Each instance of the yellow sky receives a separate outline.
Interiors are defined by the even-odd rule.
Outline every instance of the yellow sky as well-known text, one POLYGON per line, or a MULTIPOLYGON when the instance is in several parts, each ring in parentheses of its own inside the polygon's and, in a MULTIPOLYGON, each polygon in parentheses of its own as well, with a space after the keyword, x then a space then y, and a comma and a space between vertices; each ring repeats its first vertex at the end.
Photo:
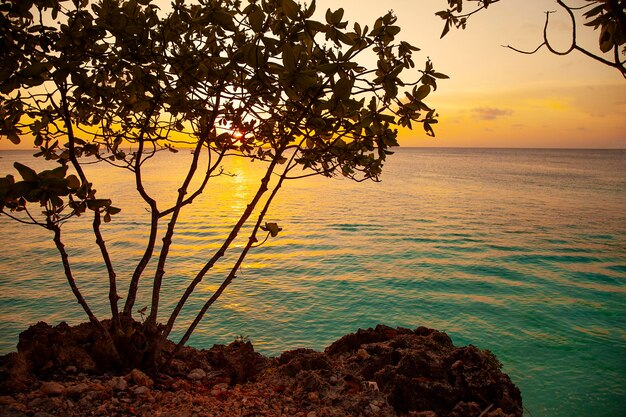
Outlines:
MULTIPOLYGON (((465 31, 453 30, 443 39, 439 39, 443 22, 433 13, 446 7, 446 0, 317 0, 317 18, 323 21, 325 9, 344 7, 345 19, 371 25, 375 19, 390 10, 395 12, 402 30, 399 37, 423 49, 416 56, 415 61, 419 68, 428 56, 432 59, 437 70, 450 76, 450 80, 441 80, 438 91, 429 97, 428 103, 440 113, 440 122, 436 127, 436 139, 426 137, 419 126, 417 132, 401 131, 400 142, 402 146, 482 147, 541 147, 626 148, 626 80, 616 71, 575 52, 565 57, 557 57, 544 50, 532 56, 519 54, 500 46, 505 43, 524 49, 534 49, 541 41, 545 11, 558 9, 553 0, 505 0, 474 16, 465 31)), ((551 17, 550 34, 559 46, 564 45, 570 30, 567 18, 561 13, 551 17)), ((579 33, 579 40, 591 50, 597 51, 597 32, 586 30, 579 33)), ((7 139, 1 139, 0 148, 13 148, 7 139)))

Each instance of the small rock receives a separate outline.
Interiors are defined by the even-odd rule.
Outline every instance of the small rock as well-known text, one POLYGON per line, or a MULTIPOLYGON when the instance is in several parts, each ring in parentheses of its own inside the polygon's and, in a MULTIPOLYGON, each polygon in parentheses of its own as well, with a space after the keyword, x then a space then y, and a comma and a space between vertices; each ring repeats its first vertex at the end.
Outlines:
POLYGON ((192 370, 187 376, 188 379, 195 380, 200 380, 206 377, 206 373, 203 369, 199 368, 195 368, 197 369, 192 370))
POLYGON ((63 401, 61 397, 55 396, 53 397, 44 397, 36 398, 29 402, 28 406, 33 409, 38 409, 41 411, 48 411, 52 412, 54 410, 58 410, 62 407, 63 401))
POLYGON ((188 367, 186 363, 184 361, 177 359, 172 359, 170 362, 170 368, 176 372, 180 374, 184 374, 188 371, 188 367))
POLYGON ((43 412, 41 411, 34 414, 33 417, 54 417, 53 415, 46 412, 43 412))
POLYGON ((139 369, 133 369, 130 374, 130 379, 137 385, 148 387, 152 387, 154 383, 152 379, 139 369))
POLYGON ((88 384, 84 383, 77 383, 79 384, 72 385, 67 387, 65 393, 69 396, 77 396, 82 394, 90 390, 90 388, 88 384))
POLYGON ((367 381, 367 385, 370 390, 379 391, 379 388, 377 382, 373 381, 367 381))
POLYGON ((133 393, 136 395, 146 395, 150 392, 150 388, 149 388, 146 386, 138 386, 133 389, 133 393))
POLYGON ((184 391, 189 389, 190 385, 190 384, 188 381, 184 380, 181 379, 181 380, 176 381, 172 384, 172 388, 175 390, 179 391, 180 390, 184 391))
POLYGON ((65 386, 61 383, 54 381, 47 381, 42 383, 40 390, 43 394, 50 395, 60 395, 64 393, 65 391, 65 386))
POLYGON ((311 411, 307 413, 306 416, 307 417, 316 417, 316 413, 315 411, 311 411))
POLYGON ((413 417, 437 417, 437 413, 436 413, 432 411, 423 411, 419 412, 412 412, 411 415, 413 417))
POLYGON ((213 388, 214 390, 218 390, 223 391, 228 390, 228 384, 226 383, 220 383, 213 386, 213 388))
POLYGON ((369 358, 370 356, 370 354, 364 349, 359 349, 356 354, 356 357, 359 359, 364 360, 369 358))
POLYGON ((15 398, 11 397, 13 396, 6 395, 2 395, 4 396, 0 396, 0 405, 8 405, 16 402, 15 398))
POLYGON ((65 368, 65 371, 70 374, 74 374, 78 371, 77 367, 73 365, 70 365, 65 368))
POLYGON ((320 397, 318 392, 317 391, 313 391, 308 393, 308 397, 309 401, 314 402, 315 402, 319 401, 320 397))
MULTIPOLYGON (((14 415, 17 417, 28 411, 28 407, 20 402, 16 399, 11 396, 0 396, 0 415, 4 417, 2 413, 3 410, 8 410, 4 413, 9 413, 8 409, 9 410, 14 411, 14 415)), ((12 416, 12 414, 6 414, 8 416, 12 416)))
POLYGON ((118 391, 125 391, 128 387, 128 385, 125 379, 121 377, 113 377, 112 379, 106 382, 106 386, 113 390, 118 391))
POLYGON ((92 403, 92 401, 90 399, 86 398, 81 398, 78 402, 78 406, 82 408, 88 408, 92 403))
POLYGON ((370 408, 374 414, 375 415, 380 412, 381 408, 378 406, 372 403, 368 406, 370 406, 370 408))

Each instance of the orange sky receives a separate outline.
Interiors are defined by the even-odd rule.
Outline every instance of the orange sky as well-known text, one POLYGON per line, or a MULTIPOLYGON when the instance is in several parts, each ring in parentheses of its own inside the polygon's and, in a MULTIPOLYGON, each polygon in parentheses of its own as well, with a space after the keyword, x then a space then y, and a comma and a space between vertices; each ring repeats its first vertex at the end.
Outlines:
MULTIPOLYGON (((436 127, 437 139, 426 138, 421 132, 401 132, 401 144, 405 146, 482 147, 547 147, 626 148, 626 80, 615 70, 592 61, 576 51, 565 57, 557 57, 544 50, 532 56, 519 54, 500 46, 507 43, 522 49, 533 49, 540 44, 546 10, 556 10, 558 6, 552 0, 505 0, 472 17, 466 30, 453 30, 443 39, 438 39, 443 27, 442 20, 433 14, 447 6, 446 0, 387 0, 383 2, 374 0, 317 0, 318 11, 341 4, 350 20, 370 21, 388 10, 395 11, 402 31, 399 36, 422 49, 416 63, 428 56, 433 60, 436 69, 450 76, 451 80, 442 80, 436 93, 429 97, 428 103, 440 112, 440 122, 436 127)), ((561 13, 551 16, 550 34, 556 46, 563 46, 570 31, 568 19, 561 13)), ((586 30, 578 34, 580 42, 596 52, 598 32, 586 30)), ((580 1, 569 1, 572 5, 585 3, 580 1)))
MULTIPOLYGON (((419 126, 417 132, 401 131, 400 142, 403 146, 484 147, 529 147, 626 148, 626 80, 615 70, 593 61, 575 52, 565 57, 557 57, 543 50, 532 56, 519 54, 500 46, 505 43, 524 49, 533 49, 540 43, 545 10, 556 10, 557 6, 552 0, 505 0, 474 16, 465 31, 453 30, 443 39, 438 39, 444 24, 434 13, 446 7, 446 0, 317 0, 317 18, 323 21, 325 9, 344 7, 345 19, 371 25, 375 19, 390 10, 395 12, 402 30, 399 37, 423 49, 416 56, 415 62, 420 68, 427 56, 433 60, 436 69, 450 76, 450 80, 442 80, 436 93, 432 94, 427 102, 440 113, 440 122, 436 127, 437 139, 427 138, 419 126)), ((566 17, 561 13, 551 17, 550 35, 563 47, 565 37, 570 31, 566 17)), ((591 50, 597 51, 597 32, 586 30, 579 33, 579 40, 591 50)), ((14 148, 8 140, 1 139, 0 149, 14 148)))

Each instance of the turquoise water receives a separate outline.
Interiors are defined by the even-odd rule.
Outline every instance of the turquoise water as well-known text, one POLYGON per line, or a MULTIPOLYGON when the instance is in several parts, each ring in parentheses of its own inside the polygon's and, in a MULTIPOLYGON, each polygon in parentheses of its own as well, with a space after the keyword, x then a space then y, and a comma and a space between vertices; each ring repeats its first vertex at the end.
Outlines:
MULTIPOLYGON (((238 335, 249 336, 258 351, 272 355, 289 348, 306 347, 321 349, 347 332, 381 323, 411 327, 431 326, 448 332, 457 345, 472 344, 493 351, 521 390, 529 417, 594 416, 619 417, 626 415, 626 151, 551 150, 402 149, 390 158, 382 183, 355 183, 340 179, 313 178, 288 182, 266 220, 277 221, 284 230, 249 256, 236 281, 210 311, 189 343, 200 348, 229 341, 238 335)), ((85 319, 66 285, 49 233, 36 227, 24 228, 0 217, 0 352, 13 350, 19 332, 38 320, 79 322, 85 319)), ((191 276, 213 252, 258 183, 260 164, 226 163, 225 170, 239 175, 216 178, 209 193, 181 219, 164 286, 165 312, 191 276)), ((89 168, 101 196, 110 196, 124 211, 104 230, 122 286, 142 252, 148 218, 144 205, 134 200, 130 178, 123 173, 108 174, 101 166, 89 168)), ((106 277, 85 218, 66 224, 66 243, 81 287, 100 316, 106 316, 106 277)), ((164 195, 176 189, 181 169, 189 154, 163 155, 147 173, 151 192, 164 195)), ((228 270, 224 264, 206 279, 178 324, 178 337, 194 312, 228 270)), ((10 173, 12 160, 28 161, 28 152, 1 152, 0 174, 10 173)), ((148 304, 145 290, 136 308, 148 304)), ((240 248, 248 235, 243 231, 236 246, 240 248)))

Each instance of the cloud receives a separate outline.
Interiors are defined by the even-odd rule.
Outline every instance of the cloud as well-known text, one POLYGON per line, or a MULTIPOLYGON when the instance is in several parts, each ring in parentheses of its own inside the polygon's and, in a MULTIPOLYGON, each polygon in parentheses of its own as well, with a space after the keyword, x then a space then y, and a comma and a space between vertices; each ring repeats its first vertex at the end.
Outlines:
POLYGON ((480 119, 485 120, 494 120, 500 117, 509 116, 513 114, 513 110, 487 107, 482 107, 478 108, 474 108, 470 111, 473 113, 480 119))

